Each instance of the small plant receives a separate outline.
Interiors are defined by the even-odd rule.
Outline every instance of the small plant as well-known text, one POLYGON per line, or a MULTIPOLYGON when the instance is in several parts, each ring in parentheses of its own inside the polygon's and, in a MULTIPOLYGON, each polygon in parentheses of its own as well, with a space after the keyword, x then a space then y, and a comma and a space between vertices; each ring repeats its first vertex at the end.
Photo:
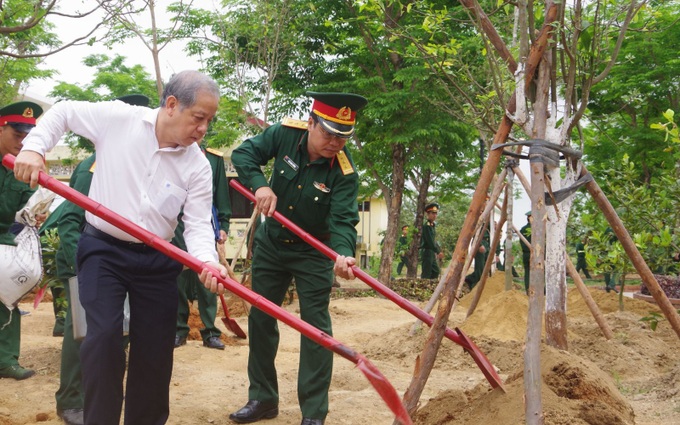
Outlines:
POLYGON ((660 321, 664 320, 662 315, 658 312, 650 312, 648 315, 641 318, 640 321, 648 323, 651 330, 655 331, 658 325, 659 321, 660 321))

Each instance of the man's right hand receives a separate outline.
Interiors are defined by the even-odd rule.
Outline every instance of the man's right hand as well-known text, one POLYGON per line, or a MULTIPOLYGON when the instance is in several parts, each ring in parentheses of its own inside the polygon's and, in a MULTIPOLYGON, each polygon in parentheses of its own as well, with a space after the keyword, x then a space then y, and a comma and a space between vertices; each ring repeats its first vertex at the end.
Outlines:
POLYGON ((256 204, 255 206, 258 212, 263 214, 268 217, 271 217, 274 213, 276 209, 277 197, 271 188, 267 186, 264 186, 257 189, 255 193, 256 204))
POLYGON ((31 151, 21 151, 17 156, 15 160, 14 173, 16 179, 25 183, 29 183, 32 189, 38 186, 38 181, 39 171, 46 171, 44 157, 37 152, 31 151))

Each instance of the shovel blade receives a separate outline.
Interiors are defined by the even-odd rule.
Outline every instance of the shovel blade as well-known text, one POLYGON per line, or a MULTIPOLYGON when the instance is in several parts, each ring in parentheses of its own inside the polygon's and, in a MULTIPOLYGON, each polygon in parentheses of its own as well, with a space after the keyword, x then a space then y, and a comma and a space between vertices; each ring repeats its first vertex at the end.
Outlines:
POLYGON ((245 339, 247 338, 247 336, 240 326, 238 324, 233 318, 224 317, 222 320, 226 327, 238 337, 238 338, 245 339))

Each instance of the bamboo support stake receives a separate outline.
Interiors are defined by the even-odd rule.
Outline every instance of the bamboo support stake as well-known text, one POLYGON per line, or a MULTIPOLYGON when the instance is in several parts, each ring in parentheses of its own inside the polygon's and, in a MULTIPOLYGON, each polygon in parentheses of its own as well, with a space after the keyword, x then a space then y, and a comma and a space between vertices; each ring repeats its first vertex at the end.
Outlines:
POLYGON ((593 299, 569 257, 567 255, 566 260, 567 271, 575 283, 577 289, 583 298, 587 306, 603 333, 606 339, 609 340, 613 338, 613 333, 599 309, 599 308, 593 299))

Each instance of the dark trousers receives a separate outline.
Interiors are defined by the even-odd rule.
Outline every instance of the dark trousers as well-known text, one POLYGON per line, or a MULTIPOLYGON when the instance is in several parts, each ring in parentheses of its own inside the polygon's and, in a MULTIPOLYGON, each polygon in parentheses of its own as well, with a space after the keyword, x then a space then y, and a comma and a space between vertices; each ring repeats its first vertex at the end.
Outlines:
POLYGON ((21 317, 18 306, 10 311, 4 304, 0 303, 0 368, 2 368, 19 365, 20 345, 21 317))
POLYGON ((129 294, 130 316, 128 373, 125 391, 125 425, 165 425, 169 415, 169 387, 172 370, 178 296, 176 280, 182 268, 181 264, 148 247, 107 240, 88 234, 87 227, 79 242, 77 260, 80 299, 86 312, 87 332, 80 351, 85 401, 85 425, 118 425, 124 396, 123 383, 126 366, 123 333, 123 309, 125 297, 129 294))
POLYGON ((396 275, 401 275, 403 269, 406 265, 407 261, 407 257, 400 257, 400 261, 397 267, 396 273, 398 274, 396 275))
POLYGON ((585 258, 578 257, 577 259, 576 271, 578 274, 581 270, 585 273, 584 274, 587 279, 591 279, 591 277, 587 268, 587 264, 585 258))
MULTIPOLYGON (((293 276, 295 280, 295 287, 299 298, 301 319, 327 334, 332 335, 331 319, 328 309, 333 278, 333 263, 322 254, 305 243, 285 244, 272 239, 266 233, 266 226, 259 226, 254 240, 252 270, 252 286, 254 291, 278 305, 282 305, 293 276)), ((249 345, 248 374, 250 383, 249 390, 249 399, 278 404, 279 396, 275 359, 279 342, 279 333, 277 320, 256 308, 252 308, 249 317, 249 345)), ((333 353, 306 337, 301 335, 297 393, 303 418, 325 419, 328 411, 328 392, 332 375, 333 353)))
POLYGON ((528 295, 528 291, 530 283, 530 265, 531 253, 523 253, 522 259, 524 271, 524 279, 525 291, 528 295))
POLYGON ((421 279, 435 279, 439 278, 440 273, 440 269, 436 259, 437 254, 434 250, 430 249, 423 249, 421 252, 422 263, 421 272, 421 279))
POLYGON ((217 299, 215 294, 210 292, 200 281, 197 274, 192 270, 185 270, 179 275, 178 282, 179 297, 176 335, 186 337, 190 330, 188 323, 190 313, 189 304, 189 294, 195 293, 198 304, 198 309, 204 328, 200 331, 203 341, 207 341, 211 337, 221 337, 221 332, 215 325, 215 321, 217 309, 217 299))
POLYGON ((73 329, 72 306, 73 304, 68 280, 62 279, 64 286, 64 294, 67 301, 65 321, 64 322, 64 334, 62 344, 60 376, 60 386, 55 395, 57 410, 77 409, 83 409, 84 405, 84 397, 82 385, 82 377, 79 351, 81 343, 74 339, 73 329))

